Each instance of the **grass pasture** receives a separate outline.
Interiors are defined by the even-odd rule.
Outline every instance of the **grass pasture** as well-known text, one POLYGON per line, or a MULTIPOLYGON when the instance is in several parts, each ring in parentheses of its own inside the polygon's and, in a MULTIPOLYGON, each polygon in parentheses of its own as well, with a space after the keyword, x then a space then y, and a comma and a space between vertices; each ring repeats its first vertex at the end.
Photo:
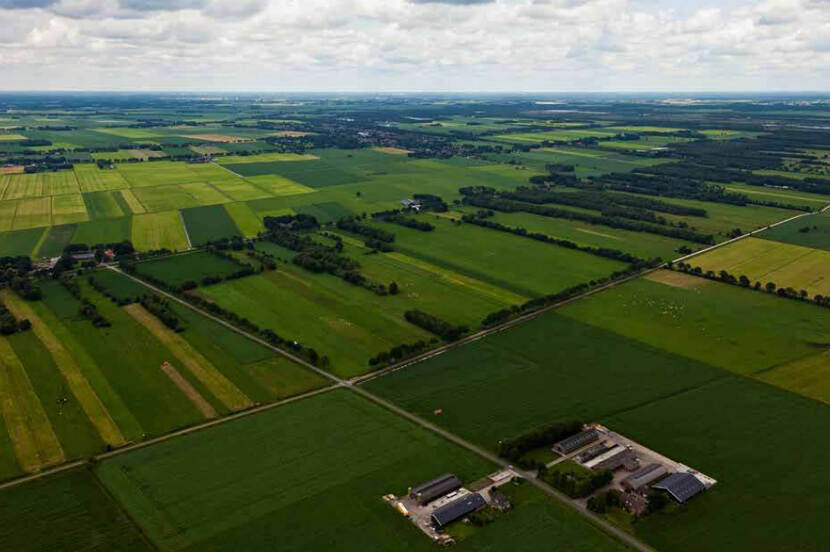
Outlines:
MULTIPOLYGON (((357 550, 382 549, 433 550, 434 544, 379 499, 383 493, 402 492, 413 483, 450 470, 469 482, 491 471, 492 465, 346 391, 334 391, 107 461, 96 470, 99 477, 154 542, 163 550, 267 550, 278 540, 281 550, 357 550), (309 519, 326 519, 309 532, 309 519), (182 479, 181 470, 186 468, 190 476, 182 479)), ((492 526, 494 532, 458 544, 458 550, 533 549, 541 540, 577 552, 623 550, 620 546, 571 512, 529 489, 513 512, 492 526)))
POLYGON ((108 191, 100 191, 98 192, 92 192, 83 194, 83 199, 90 217, 93 220, 104 218, 113 218, 122 217, 130 213, 125 213, 121 205, 116 196, 118 192, 108 191))
POLYGON ((236 227, 244 237, 254 237, 260 232, 264 230, 264 225, 260 219, 247 203, 240 202, 224 204, 224 207, 236 227))
POLYGON ((63 252, 64 248, 71 243, 72 238, 77 230, 77 225, 73 224, 66 224, 68 225, 52 226, 46 230, 46 235, 40 244, 37 251, 33 253, 36 257, 51 257, 60 256, 63 252))
POLYGON ((60 195, 52 197, 52 224, 57 225, 67 224, 81 222, 88 220, 89 218, 85 204, 84 199, 81 194, 72 194, 60 195))
POLYGON ((606 276, 625 267, 621 263, 521 237, 471 225, 456 225, 446 219, 431 216, 428 221, 437 227, 433 232, 423 232, 389 223, 376 223, 381 227, 396 234, 395 248, 405 254, 497 286, 527 297, 541 296, 559 291, 573 285, 606 276))
POLYGON ((175 251, 188 249, 190 245, 178 211, 164 211, 166 212, 150 213, 132 216, 131 241, 138 250, 156 250, 164 248, 175 251))
POLYGON ((0 255, 9 256, 31 256, 38 245, 45 231, 45 228, 34 228, 27 230, 22 230, 0 233, 0 255))
POLYGON ((179 254, 141 262, 136 265, 136 271, 139 276, 149 276, 160 280, 174 287, 190 281, 199 283, 204 277, 213 276, 223 277, 238 271, 240 267, 232 262, 207 251, 198 251, 193 253, 179 254))
POLYGON ((0 522, 4 526, 0 533, 0 549, 24 552, 43 550, 66 552, 73 550, 86 550, 92 552, 150 552, 154 550, 118 504, 110 498, 106 490, 89 470, 79 469, 57 476, 52 476, 3 491, 0 503, 0 522))
POLYGON ((79 223, 71 239, 71 243, 76 243, 92 245, 100 243, 113 243, 131 239, 132 218, 128 217, 96 220, 79 223))
POLYGON ((491 448, 501 439, 514 436, 544 423, 577 418, 595 420, 704 383, 720 376, 719 370, 700 363, 561 315, 551 313, 511 329, 369 382, 368 389, 464 437, 491 448), (431 414, 437 408, 444 410, 439 418, 431 414), (489 405, 485 410, 477 407, 483 404, 489 405))
POLYGON ((823 214, 815 214, 797 219, 775 227, 758 234, 759 238, 816 249, 830 251, 830 216, 823 214))
POLYGON ((242 235, 225 207, 221 205, 212 205, 182 210, 182 215, 191 243, 195 246, 201 245, 207 242, 242 235))
POLYGON ((52 221, 51 213, 52 209, 52 197, 44 197, 21 199, 17 204, 13 224, 13 229, 17 230, 21 229, 34 228, 49 226, 52 221))
POLYGON ((751 237, 728 245, 695 258, 689 262, 694 266, 700 266, 704 271, 712 270, 716 273, 723 269, 736 276, 745 275, 753 282, 760 281, 763 285, 772 281, 779 287, 791 287, 798 291, 804 289, 811 295, 817 294, 826 295, 830 294, 830 251, 751 237))
POLYGON ((332 163, 322 160, 300 161, 288 163, 282 161, 255 163, 227 163, 223 161, 223 166, 235 173, 245 177, 253 177, 265 175, 278 175, 305 186, 313 188, 321 188, 351 183, 362 179, 358 176, 332 163))
POLYGON ((129 183, 123 178, 119 172, 114 169, 100 169, 94 164, 76 164, 74 167, 74 172, 82 192, 87 192, 122 189, 129 187, 129 183))

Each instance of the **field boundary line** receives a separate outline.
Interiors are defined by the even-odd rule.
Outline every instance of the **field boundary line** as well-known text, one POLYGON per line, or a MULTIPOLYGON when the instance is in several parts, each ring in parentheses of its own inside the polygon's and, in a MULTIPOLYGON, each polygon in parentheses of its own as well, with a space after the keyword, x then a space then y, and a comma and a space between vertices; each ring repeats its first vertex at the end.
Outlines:
MULTIPOLYGON (((111 269, 193 310, 266 347, 335 382, 335 384, 316 392, 321 392, 339 388, 345 388, 399 416, 499 466, 508 467, 506 462, 487 450, 435 425, 355 384, 364 381, 359 378, 343 379, 303 360, 190 304, 183 300, 113 266, 107 266, 111 269)), ((563 494, 538 479, 531 473, 514 470, 543 492, 577 511, 598 529, 641 552, 655 552, 654 549, 597 516, 563 494)), ((474 341, 483 337, 509 328, 525 320, 540 316, 551 309, 639 277, 640 273, 612 282, 581 295, 510 321, 496 328, 490 328, 468 338, 463 343, 474 341)), ((169 435, 97 456, 95 460, 102 460, 113 456, 187 433, 187 429, 169 435)), ((200 429, 223 423, 232 419, 270 408, 282 403, 275 403, 249 411, 203 424, 200 429)), ((428 353, 433 356, 463 344, 457 342, 428 353)), ((429 357, 407 360, 399 369, 429 357)), ((313 392, 292 398, 298 400, 311 396, 313 392)), ((660 267, 647 271, 659 270, 660 267)))
POLYGON ((192 242, 187 228, 186 222, 183 216, 182 209, 178 210, 178 214, 187 242, 188 246, 188 250, 192 250, 193 248, 192 242))

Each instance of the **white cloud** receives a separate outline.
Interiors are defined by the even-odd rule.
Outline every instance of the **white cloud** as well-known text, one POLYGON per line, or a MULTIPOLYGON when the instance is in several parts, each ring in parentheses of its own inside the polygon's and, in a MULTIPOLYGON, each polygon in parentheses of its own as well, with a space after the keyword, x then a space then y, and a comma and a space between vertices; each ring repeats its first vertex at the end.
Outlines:
POLYGON ((830 42, 830 0, 766 0, 759 2, 696 0, 677 13, 661 0, 495 0, 489 1, 325 0, 0 0, 0 73, 4 75, 0 87, 7 89, 79 89, 385 90, 507 90, 538 91, 645 90, 827 89, 830 85, 830 42))

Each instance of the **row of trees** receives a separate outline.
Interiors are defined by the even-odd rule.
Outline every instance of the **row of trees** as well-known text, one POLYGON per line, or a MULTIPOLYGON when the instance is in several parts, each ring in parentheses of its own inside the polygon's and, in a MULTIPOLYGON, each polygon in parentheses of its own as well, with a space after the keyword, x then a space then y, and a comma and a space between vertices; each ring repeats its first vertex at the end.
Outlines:
POLYGON ((642 259, 633 255, 616 249, 587 246, 583 246, 571 241, 552 237, 546 234, 534 232, 529 232, 523 227, 510 227, 497 222, 466 213, 461 219, 465 222, 499 231, 505 232, 570 249, 581 251, 590 254, 631 264, 633 269, 638 269, 659 264, 663 261, 659 257, 649 260, 642 259))
POLYGON ((572 498, 583 498, 590 495, 599 489, 609 484, 613 479, 613 473, 609 470, 604 470, 595 472, 579 467, 579 470, 570 470, 560 469, 548 471, 544 469, 540 470, 540 475, 541 479, 568 496, 572 498))
POLYGON ((527 453, 540 447, 552 445, 561 440, 579 433, 582 429, 583 423, 577 420, 571 420, 562 422, 549 423, 532 429, 520 435, 503 439, 497 444, 497 452, 500 457, 517 462, 527 453))
POLYGON ((690 263, 679 262, 675 264, 670 264, 669 268, 682 272, 712 280, 716 280, 733 285, 777 295, 780 297, 812 303, 819 306, 830 308, 830 296, 815 294, 811 299, 808 291, 804 289, 797 290, 791 287, 780 287, 774 282, 767 282, 763 284, 759 281, 752 282, 747 276, 743 275, 736 276, 725 270, 721 270, 717 273, 712 270, 704 270, 698 266, 693 267, 690 263))
POLYGON ((470 330, 465 326, 456 326, 435 316, 420 310, 415 309, 406 311, 404 316, 407 321, 425 330, 438 336, 445 341, 456 341, 470 330))
POLYGON ((464 196, 463 202, 467 205, 504 212, 525 212, 541 216, 573 220, 639 232, 651 233, 703 244, 714 244, 714 237, 710 234, 703 234, 687 228, 661 225, 641 221, 625 219, 613 216, 596 215, 553 207, 506 199, 491 193, 466 193, 462 192, 464 196))
POLYGON ((31 329, 31 322, 27 319, 22 319, 18 320, 11 311, 10 312, 4 303, 0 302, 0 335, 7 336, 19 332, 25 331, 31 329))

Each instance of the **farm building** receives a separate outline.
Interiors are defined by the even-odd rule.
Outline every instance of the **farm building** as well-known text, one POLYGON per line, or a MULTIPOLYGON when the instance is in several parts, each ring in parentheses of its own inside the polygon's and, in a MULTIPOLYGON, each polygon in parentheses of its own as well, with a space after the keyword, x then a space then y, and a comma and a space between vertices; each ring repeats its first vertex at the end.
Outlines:
POLYGON ((454 474, 446 474, 411 489, 410 493, 410 497, 417 500, 422 506, 461 487, 461 481, 454 474))
POLYGON ((485 499, 478 493, 471 493, 440 508, 434 511, 431 516, 431 522, 438 528, 442 528, 452 522, 481 508, 486 505, 485 499))
POLYGON ((563 455, 568 454, 599 439, 599 435, 597 431, 593 429, 590 429, 577 434, 562 440, 553 445, 553 450, 556 452, 563 455))
POLYGON ((700 480, 691 473, 683 473, 679 472, 671 475, 653 486, 654 489, 665 490, 679 503, 684 503, 692 497, 707 489, 700 480))
POLYGON ((604 453, 618 445, 612 441, 604 441, 593 446, 576 456, 577 461, 584 464, 586 462, 604 453))
POLYGON ((641 489, 664 476, 668 473, 665 467, 656 463, 652 463, 638 470, 626 478, 621 482, 621 486, 626 490, 637 491, 641 489))
POLYGON ((597 471, 606 470, 614 470, 623 467, 628 470, 633 470, 637 468, 638 462, 633 451, 625 446, 619 445, 583 464, 584 467, 597 471))

